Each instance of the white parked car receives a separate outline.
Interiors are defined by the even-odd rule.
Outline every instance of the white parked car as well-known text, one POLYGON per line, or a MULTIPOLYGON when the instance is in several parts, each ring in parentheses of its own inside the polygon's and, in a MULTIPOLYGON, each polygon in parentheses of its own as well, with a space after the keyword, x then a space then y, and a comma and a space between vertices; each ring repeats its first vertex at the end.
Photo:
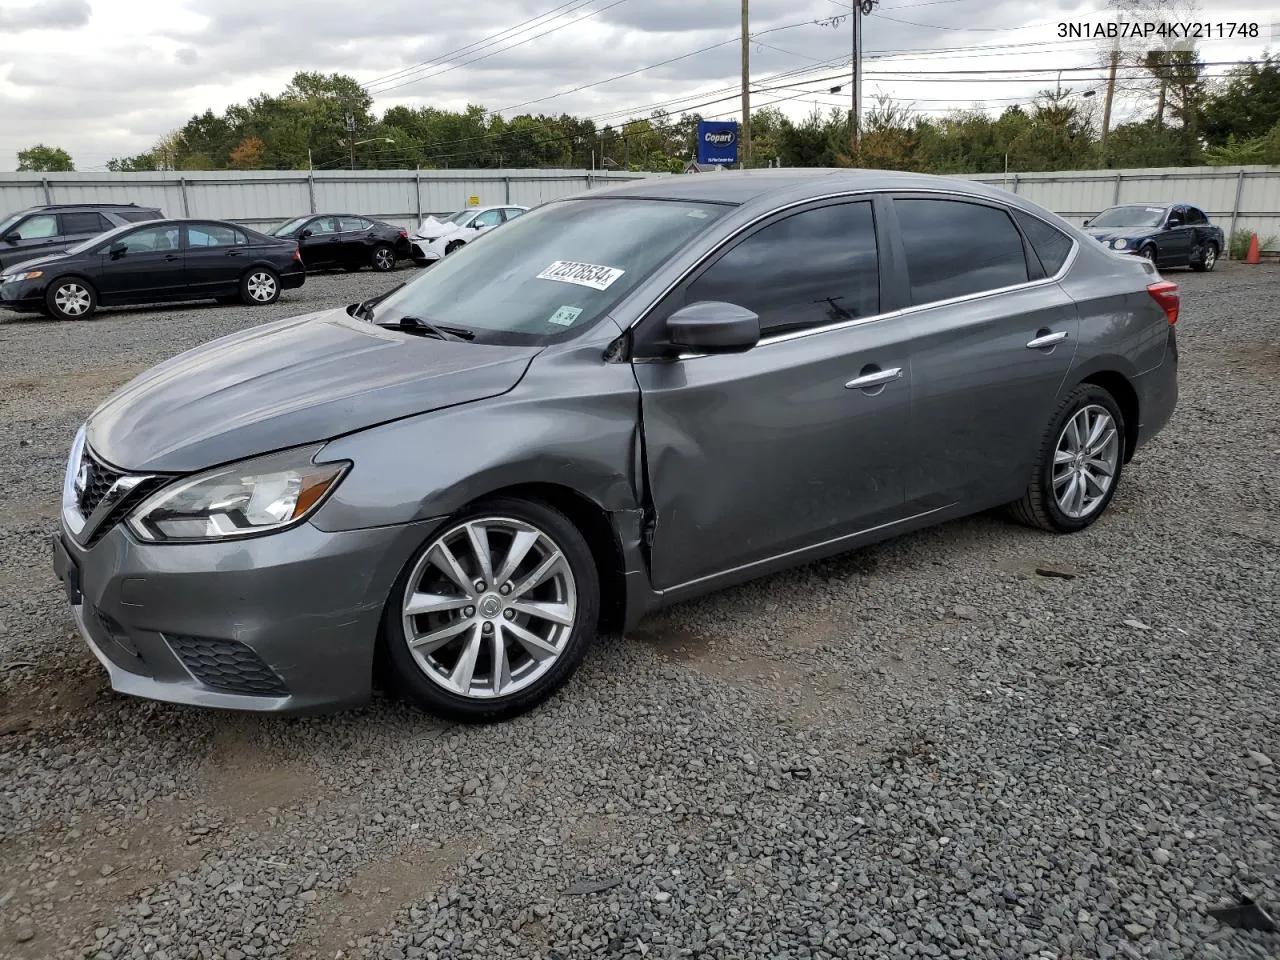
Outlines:
POLYGON ((440 259, 480 235, 527 212, 528 206, 508 205, 468 208, 443 219, 427 216, 411 237, 411 256, 419 266, 425 266, 440 259))

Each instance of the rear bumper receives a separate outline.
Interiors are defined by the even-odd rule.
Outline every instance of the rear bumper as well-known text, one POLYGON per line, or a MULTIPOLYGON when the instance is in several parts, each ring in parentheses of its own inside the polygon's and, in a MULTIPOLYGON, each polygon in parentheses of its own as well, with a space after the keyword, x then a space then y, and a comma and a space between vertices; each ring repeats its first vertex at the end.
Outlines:
POLYGON ((281 289, 296 289, 302 287, 306 281, 306 271, 304 267, 300 265, 294 271, 281 274, 281 289))
POLYGON ((117 526, 90 549, 81 548, 64 529, 53 537, 53 568, 64 585, 76 627, 118 692, 168 702, 227 709, 295 713, 337 709, 362 703, 371 696, 374 652, 382 613, 398 573, 431 530, 431 520, 420 524, 332 533, 307 525, 278 534, 226 544, 146 545, 117 526))
POLYGON ((1161 431, 1171 419, 1176 408, 1179 395, 1178 371, 1179 361, 1176 326, 1170 326, 1164 358, 1161 364, 1136 379, 1134 386, 1138 397, 1140 417, 1134 451, 1140 448, 1161 431))

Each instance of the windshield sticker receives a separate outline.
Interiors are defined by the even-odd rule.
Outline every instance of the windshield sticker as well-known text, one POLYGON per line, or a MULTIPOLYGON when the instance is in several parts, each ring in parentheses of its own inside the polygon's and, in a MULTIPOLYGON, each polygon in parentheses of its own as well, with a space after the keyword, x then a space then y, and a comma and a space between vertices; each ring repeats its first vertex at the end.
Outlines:
POLYGON ((564 326, 571 326, 583 312, 583 308, 564 305, 558 308, 557 311, 548 318, 548 323, 564 326))
POLYGON ((572 261, 556 261, 538 274, 536 278, 576 284, 598 290, 605 290, 626 272, 623 269, 572 261))
POLYGON ((1162 213, 1164 208, 1145 207, 1146 212, 1153 213, 1162 213))
POLYGON ((688 212, 687 217, 695 219, 707 219, 709 215, 706 211, 694 209, 688 212))

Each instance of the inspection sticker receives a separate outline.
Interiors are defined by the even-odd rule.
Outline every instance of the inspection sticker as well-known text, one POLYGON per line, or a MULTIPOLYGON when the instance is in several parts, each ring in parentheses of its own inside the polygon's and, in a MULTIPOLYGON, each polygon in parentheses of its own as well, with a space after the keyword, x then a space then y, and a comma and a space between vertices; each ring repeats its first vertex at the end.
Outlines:
POLYGON ((558 325, 567 326, 572 325, 583 312, 582 308, 570 306, 560 306, 557 311, 548 318, 549 323, 558 325))
POLYGON ((537 278, 576 284, 598 290, 605 290, 626 272, 622 269, 613 267, 570 261, 556 261, 538 274, 537 278))

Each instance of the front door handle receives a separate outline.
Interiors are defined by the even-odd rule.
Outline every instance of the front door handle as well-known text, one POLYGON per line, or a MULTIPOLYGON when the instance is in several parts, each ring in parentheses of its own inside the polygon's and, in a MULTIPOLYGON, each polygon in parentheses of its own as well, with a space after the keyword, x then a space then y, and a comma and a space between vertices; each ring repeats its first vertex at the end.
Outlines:
POLYGON ((892 368, 864 374, 846 383, 846 389, 867 389, 883 385, 900 378, 902 374, 901 368, 892 368))
POLYGON ((171 262, 180 259, 178 255, 169 254, 164 257, 164 261, 171 262))
POLYGON ((1068 333, 1064 331, 1049 333, 1039 335, 1026 344, 1027 349, 1040 349, 1051 347, 1068 339, 1068 333))

